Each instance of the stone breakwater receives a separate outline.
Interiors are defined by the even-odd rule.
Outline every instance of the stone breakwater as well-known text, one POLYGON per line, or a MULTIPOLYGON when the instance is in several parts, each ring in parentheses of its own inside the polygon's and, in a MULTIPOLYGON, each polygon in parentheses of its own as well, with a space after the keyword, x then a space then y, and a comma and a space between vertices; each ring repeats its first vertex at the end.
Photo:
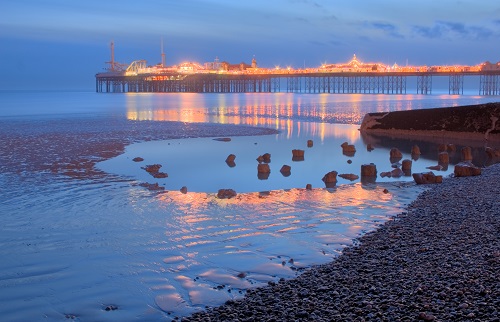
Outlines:
POLYGON ((450 178, 424 192, 399 215, 376 230, 361 237, 359 245, 344 249, 343 253, 333 262, 312 268, 293 280, 281 280, 277 283, 270 282, 268 286, 248 291, 244 299, 235 301, 228 301, 225 305, 207 310, 181 320, 184 321, 369 321, 499 321, 500 311, 500 187, 500 163, 485 169, 480 177, 450 178))
POLYGON ((386 112, 387 113, 367 113, 363 119, 359 131, 371 134, 375 134, 399 136, 411 136, 461 138, 472 140, 477 140, 500 141, 500 103, 486 103, 486 104, 415 110, 386 112))

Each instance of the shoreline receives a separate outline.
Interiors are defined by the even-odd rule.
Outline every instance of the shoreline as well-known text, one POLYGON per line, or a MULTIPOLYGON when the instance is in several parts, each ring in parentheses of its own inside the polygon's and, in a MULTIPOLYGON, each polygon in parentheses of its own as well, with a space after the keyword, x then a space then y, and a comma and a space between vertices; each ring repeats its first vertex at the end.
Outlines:
POLYGON ((229 301, 224 305, 185 317, 181 321, 223 321, 268 320, 278 321, 303 320, 326 321, 333 320, 374 320, 421 320, 426 321, 443 320, 467 320, 498 321, 500 299, 496 296, 500 291, 500 216, 498 212, 500 204, 496 197, 500 194, 500 185, 494 184, 500 176, 500 163, 483 169, 483 174, 475 177, 448 178, 420 194, 403 212, 374 231, 359 237, 360 245, 345 248, 340 256, 330 263, 314 267, 292 280, 281 280, 277 283, 270 282, 267 287, 249 290, 243 300, 229 301))

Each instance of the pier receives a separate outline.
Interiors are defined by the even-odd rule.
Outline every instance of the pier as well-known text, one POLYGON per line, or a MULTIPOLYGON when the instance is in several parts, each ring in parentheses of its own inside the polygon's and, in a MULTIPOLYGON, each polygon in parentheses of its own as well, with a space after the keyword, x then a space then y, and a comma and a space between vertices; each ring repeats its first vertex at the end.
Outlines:
POLYGON ((189 62, 167 67, 164 62, 155 66, 147 66, 144 60, 134 61, 125 69, 114 61, 114 53, 108 71, 96 74, 96 92, 103 93, 153 92, 164 93, 275 93, 279 92, 296 93, 366 94, 401 94, 412 93, 430 95, 433 90, 433 78, 448 78, 448 92, 452 95, 462 95, 464 91, 464 79, 474 77, 478 79, 477 95, 486 96, 500 95, 500 62, 494 64, 487 62, 474 66, 396 66, 389 66, 378 63, 364 63, 357 59, 356 55, 347 63, 323 65, 319 67, 298 69, 276 67, 271 69, 257 67, 255 57, 250 65, 243 63, 234 65, 216 60, 203 66, 199 63, 189 62), (416 88, 408 88, 408 78, 415 78, 416 88))

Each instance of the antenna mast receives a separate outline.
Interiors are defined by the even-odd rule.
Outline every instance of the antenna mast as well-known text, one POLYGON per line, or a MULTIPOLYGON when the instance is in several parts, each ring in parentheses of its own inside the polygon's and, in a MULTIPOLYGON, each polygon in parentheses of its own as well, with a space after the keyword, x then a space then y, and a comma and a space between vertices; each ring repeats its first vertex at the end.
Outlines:
POLYGON ((110 63, 111 67, 111 71, 114 71, 115 69, 114 52, 114 41, 111 41, 110 47, 111 51, 111 61, 110 63))
POLYGON ((161 40, 161 66, 164 67, 165 67, 166 63, 165 59, 165 55, 163 47, 163 37, 161 40))

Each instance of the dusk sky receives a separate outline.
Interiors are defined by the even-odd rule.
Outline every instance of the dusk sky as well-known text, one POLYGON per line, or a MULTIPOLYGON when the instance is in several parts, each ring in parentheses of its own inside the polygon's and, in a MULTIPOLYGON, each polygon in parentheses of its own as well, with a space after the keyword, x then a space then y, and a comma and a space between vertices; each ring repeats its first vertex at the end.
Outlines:
POLYGON ((500 62, 500 2, 496 0, 427 0, 413 1, 391 0, 372 1, 364 0, 335 1, 319 0, 261 0, 247 1, 225 0, 146 0, 142 1, 66 0, 4 0, 0 6, 0 90, 41 89, 94 90, 94 74, 102 71, 110 57, 109 44, 112 39, 115 44, 115 60, 125 64, 144 58, 151 66, 160 62, 160 42, 163 37, 167 65, 177 64, 187 60, 202 62, 213 61, 216 56, 231 63, 250 62, 254 54, 260 67, 288 66, 297 67, 315 67, 325 62, 330 63, 349 61, 354 53, 361 61, 418 65, 446 65, 460 64, 475 65, 485 61, 500 62))

